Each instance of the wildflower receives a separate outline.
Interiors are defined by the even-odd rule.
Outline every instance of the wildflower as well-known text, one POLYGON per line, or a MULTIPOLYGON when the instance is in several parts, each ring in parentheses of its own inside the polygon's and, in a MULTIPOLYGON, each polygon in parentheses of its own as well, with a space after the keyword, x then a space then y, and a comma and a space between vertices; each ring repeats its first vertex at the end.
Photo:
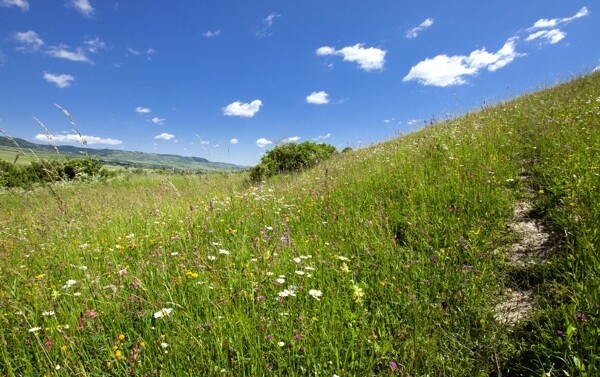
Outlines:
POLYGON ((349 269, 346 263, 343 263, 340 269, 341 272, 345 273, 349 273, 350 270, 349 269))
POLYGON ((296 296, 295 292, 293 290, 285 289, 282 291, 278 292, 278 296, 281 297, 296 296))
POLYGON ((123 334, 119 334, 118 336, 118 340, 122 342, 125 340, 125 335, 123 334))
POLYGON ((285 283, 285 279, 283 278, 280 278, 276 279, 276 282, 280 284, 284 284, 285 283))
POLYGON ((206 258, 209 258, 207 259, 213 261, 217 259, 216 256, 210 255, 206 258))
POLYGON ((338 260, 345 261, 349 261, 349 258, 342 256, 338 256, 338 260))
POLYGON ((310 290, 309 290, 308 294, 315 299, 319 301, 321 296, 322 296, 322 291, 313 289, 312 289, 310 290))
POLYGON ((46 311, 42 312, 41 316, 42 315, 43 316, 51 316, 55 315, 55 312, 51 310, 50 311, 46 311))
POLYGON ((116 350, 115 352, 115 356, 117 360, 121 360, 123 358, 122 354, 122 351, 120 350, 116 350))
POLYGON ((301 276, 305 274, 305 272, 300 270, 296 270, 298 271, 295 271, 295 275, 296 274, 301 276))
POLYGON ((33 327, 28 330, 31 333, 35 333, 42 329, 42 327, 33 327))
POLYGON ((66 289, 72 287, 75 283, 76 285, 77 281, 72 279, 70 279, 66 281, 65 285, 62 286, 63 289, 66 289))
POLYGON ((364 296, 365 295, 363 290, 359 285, 355 284, 354 286, 353 284, 353 298, 357 303, 361 303, 364 296))
POLYGON ((294 262, 299 263, 301 262, 301 258, 297 257, 293 259, 294 262))
POLYGON ((169 344, 165 342, 161 342, 160 344, 161 348, 165 349, 169 347, 169 344))
POLYGON ((281 341, 279 341, 278 344, 279 347, 284 347, 285 346, 285 342, 281 341))
POLYGON ((577 320, 581 321, 582 322, 587 322, 587 318, 585 314, 580 312, 576 313, 576 316, 577 320))
POLYGON ((227 250, 223 249, 219 249, 219 254, 228 255, 231 253, 227 250))
POLYGON ((558 337, 562 337, 564 336, 564 332, 562 330, 558 330, 557 329, 556 334, 558 337))
POLYGON ((396 372, 394 371, 398 370, 398 366, 396 362, 392 361, 390 361, 389 366, 391 371, 396 372))
POLYGON ((273 272, 269 271, 265 273, 267 274, 265 275, 269 276, 273 276, 275 274, 273 272))
POLYGON ((156 318, 160 318, 170 316, 173 309, 171 308, 164 308, 154 313, 153 317, 156 318))

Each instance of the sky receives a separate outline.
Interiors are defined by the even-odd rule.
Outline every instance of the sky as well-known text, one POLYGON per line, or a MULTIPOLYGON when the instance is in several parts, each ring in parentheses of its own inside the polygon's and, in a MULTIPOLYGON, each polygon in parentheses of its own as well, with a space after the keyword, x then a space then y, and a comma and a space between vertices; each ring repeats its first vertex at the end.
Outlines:
POLYGON ((0 0, 0 131, 34 142, 78 145, 84 140, 89 148, 108 148, 203 157, 210 160, 249 166, 257 163, 265 152, 283 142, 324 141, 340 149, 364 147, 422 127, 429 122, 452 117, 600 69, 600 9, 597 2, 572 0, 441 1, 277 0, 199 1, 187 0, 0 0))

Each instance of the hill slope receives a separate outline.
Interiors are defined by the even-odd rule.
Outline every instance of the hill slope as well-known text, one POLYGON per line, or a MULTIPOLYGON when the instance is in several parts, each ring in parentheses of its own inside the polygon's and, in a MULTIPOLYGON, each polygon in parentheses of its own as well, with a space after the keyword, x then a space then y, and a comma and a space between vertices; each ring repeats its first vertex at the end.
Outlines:
POLYGON ((67 375, 128 374, 272 376, 339 375, 486 376, 599 375, 600 288, 600 205, 600 73, 454 119, 370 148, 338 156, 305 173, 276 177, 259 186, 248 187, 240 174, 224 175, 131 177, 92 185, 58 186, 33 193, 5 193, 0 202, 0 257, 0 343, 0 370, 7 375, 54 374, 58 364, 67 375), (545 253, 531 263, 514 263, 514 244, 535 250, 544 241, 545 253), (522 242, 524 235, 514 229, 539 225, 538 241, 522 242))
POLYGON ((106 164, 127 167, 138 168, 161 169, 200 170, 207 171, 229 171, 245 169, 245 167, 225 163, 213 162, 203 158, 190 156, 190 157, 168 154, 163 154, 107 149, 84 148, 65 145, 57 146, 58 154, 52 145, 38 144, 29 142, 23 139, 18 138, 10 139, 6 137, 0 137, 0 157, 10 161, 14 161, 16 155, 19 154, 19 149, 15 146, 15 141, 26 154, 21 160, 25 162, 36 158, 28 152, 32 152, 40 158, 52 158, 79 157, 83 155, 88 155, 96 157, 106 164))

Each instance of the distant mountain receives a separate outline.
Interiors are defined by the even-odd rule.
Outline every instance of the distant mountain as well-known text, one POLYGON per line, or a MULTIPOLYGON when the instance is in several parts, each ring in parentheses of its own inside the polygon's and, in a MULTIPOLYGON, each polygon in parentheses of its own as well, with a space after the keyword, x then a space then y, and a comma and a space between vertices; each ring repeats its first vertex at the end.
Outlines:
POLYGON ((162 154, 121 150, 85 148, 65 145, 56 146, 58 154, 54 146, 45 144, 36 144, 23 139, 17 138, 0 137, 0 151, 5 152, 0 154, 0 158, 8 156, 13 160, 16 153, 19 153, 19 147, 26 155, 30 151, 34 152, 38 157, 45 159, 55 157, 80 157, 86 155, 95 157, 106 164, 124 167, 138 168, 161 169, 200 170, 203 171, 229 171, 242 170, 247 167, 232 164, 217 162, 212 162, 204 158, 191 156, 187 157, 170 154, 162 154))

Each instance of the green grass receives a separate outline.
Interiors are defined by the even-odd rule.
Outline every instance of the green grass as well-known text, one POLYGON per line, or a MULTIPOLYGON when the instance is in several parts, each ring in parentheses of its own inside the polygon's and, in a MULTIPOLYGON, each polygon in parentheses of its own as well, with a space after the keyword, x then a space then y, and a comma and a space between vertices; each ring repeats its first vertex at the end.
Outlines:
POLYGON ((255 376, 266 375, 367 376, 371 375, 454 376, 522 375, 597 375, 599 370, 600 292, 598 250, 600 139, 600 75, 597 74, 436 125, 389 142, 339 156, 305 173, 274 178, 257 187, 248 186, 241 174, 190 176, 130 176, 103 183, 57 185, 52 192, 42 188, 29 193, 5 192, 0 195, 0 344, 0 369, 4 375, 208 375, 255 376), (513 328, 493 319, 504 289, 517 283, 504 255, 514 239, 507 226, 511 220, 514 204, 530 189, 518 178, 524 171, 531 176, 531 187, 539 193, 535 198, 536 214, 556 233, 556 246, 548 260, 530 272, 527 281, 536 290, 536 305, 527 320, 513 328), (172 309, 171 315, 155 318, 162 308, 172 309))

